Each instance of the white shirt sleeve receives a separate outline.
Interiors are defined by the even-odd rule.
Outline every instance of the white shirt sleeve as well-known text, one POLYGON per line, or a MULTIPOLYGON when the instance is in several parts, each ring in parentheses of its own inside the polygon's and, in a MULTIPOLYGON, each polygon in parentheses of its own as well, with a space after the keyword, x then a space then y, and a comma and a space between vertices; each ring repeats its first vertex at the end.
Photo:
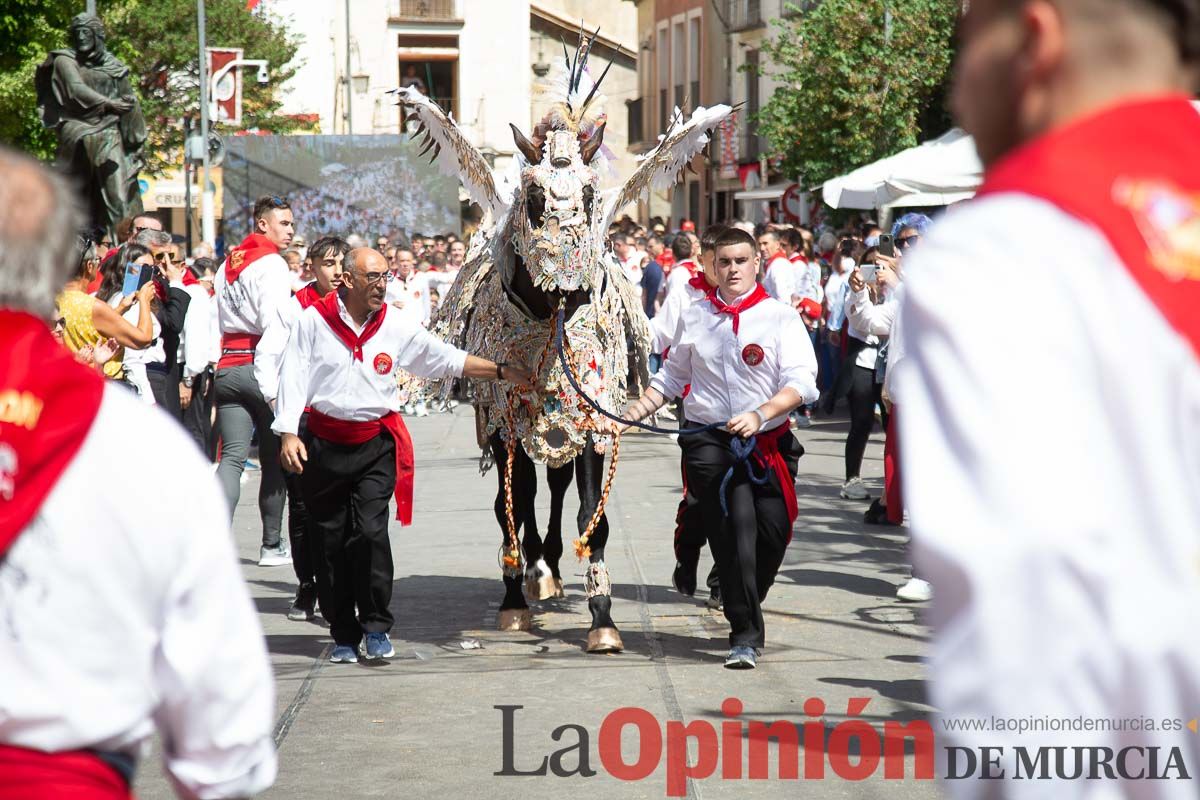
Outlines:
POLYGON ((276 711, 274 681, 258 617, 241 574, 223 502, 215 483, 197 482, 190 509, 180 509, 176 522, 194 529, 184 540, 188 551, 168 586, 154 668, 156 686, 162 698, 154 717, 162 736, 166 769, 182 797, 218 797, 251 796, 266 789, 274 780, 278 764, 271 735, 276 711))
POLYGON ((310 314, 301 314, 286 342, 278 375, 278 392, 275 419, 271 429, 278 434, 288 433, 297 434, 300 419, 309 401, 309 379, 317 313, 315 311, 310 314))
POLYGON ((205 290, 201 289, 193 291, 184 289, 192 297, 185 316, 183 335, 184 363, 184 377, 195 377, 205 370, 210 362, 211 345, 210 340, 211 300, 205 290))
POLYGON ((847 318, 853 328, 869 335, 880 336, 888 336, 891 330, 898 306, 894 297, 886 299, 882 304, 876 304, 871 301, 868 288, 864 288, 858 292, 853 292, 848 295, 845 308, 847 318))
POLYGON ((283 356, 292 332, 303 310, 296 298, 291 298, 277 307, 277 323, 267 327, 255 350, 255 371, 260 377, 258 381, 261 392, 268 401, 275 399, 279 388, 279 375, 283 356))
MULTIPOLYGON (((280 307, 291 301, 294 276, 281 256, 263 256, 263 272, 257 277, 258 300, 256 311, 257 317, 256 322, 264 338, 271 332, 271 328, 281 324, 279 313, 280 307)), ((277 363, 262 367, 255 358, 254 377, 259 386, 270 385, 275 382, 278 369, 277 363)))
POLYGON ((818 368, 815 354, 807 329, 798 314, 786 322, 780 334, 780 374, 784 388, 792 388, 801 396, 803 405, 816 402, 819 396, 816 381, 818 368))
POLYGON ((397 363, 400 367, 417 376, 431 379, 461 377, 464 369, 467 353, 439 339, 407 318, 403 324, 411 328, 412 337, 401 349, 397 356, 397 363))

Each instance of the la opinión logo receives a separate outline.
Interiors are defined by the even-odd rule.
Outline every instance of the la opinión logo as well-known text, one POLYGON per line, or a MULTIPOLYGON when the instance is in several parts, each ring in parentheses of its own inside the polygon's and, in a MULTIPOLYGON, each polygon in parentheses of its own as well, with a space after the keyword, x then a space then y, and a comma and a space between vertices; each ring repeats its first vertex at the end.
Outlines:
MULTIPOLYGON (((802 760, 805 780, 824 780, 827 768, 836 778, 859 782, 876 774, 882 762, 885 779, 904 780, 906 748, 911 741, 914 762, 912 778, 927 780, 935 778, 933 727, 925 720, 884 722, 882 732, 858 717, 866 710, 870 698, 850 698, 845 719, 828 730, 821 718, 827 709, 824 700, 814 697, 806 700, 802 709, 810 720, 799 724, 788 721, 742 721, 743 703, 737 698, 727 698, 720 707, 725 718, 718 726, 706 720, 660 722, 650 711, 635 707, 623 707, 610 712, 600 724, 596 750, 602 770, 622 781, 641 781, 652 775, 666 758, 666 796, 685 797, 688 779, 707 779, 719 771, 721 780, 763 780, 771 778, 770 743, 777 743, 776 777, 781 780, 799 780, 802 760), (622 752, 622 738, 628 733, 637 737, 637 758, 628 762, 622 752), (689 758, 689 747, 697 754, 694 761, 689 758)), ((518 768, 516 750, 517 713, 524 705, 496 705, 502 716, 503 764, 496 776, 524 776, 591 777, 598 774, 592 765, 591 733, 579 724, 561 724, 551 732, 552 740, 564 746, 545 754, 536 766, 518 768)))

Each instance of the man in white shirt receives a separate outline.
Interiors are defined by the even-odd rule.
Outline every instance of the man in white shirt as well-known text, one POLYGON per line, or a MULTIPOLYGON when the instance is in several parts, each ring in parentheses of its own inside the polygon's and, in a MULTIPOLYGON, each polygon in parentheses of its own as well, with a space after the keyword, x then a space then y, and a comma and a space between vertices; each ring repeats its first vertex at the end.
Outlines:
POLYGON ((671 245, 671 251, 674 256, 674 262, 664 283, 665 287, 663 291, 663 305, 667 303, 672 295, 682 292, 689 282, 701 272, 700 264, 693 257, 693 245, 691 239, 686 234, 680 233, 675 236, 671 245))
POLYGON ((1195 798, 1200 737, 1185 725, 1200 708, 1200 639, 1194 631, 1200 593, 1200 252, 1200 115, 1190 101, 1196 86, 1200 6, 1165 0, 1076 0, 1069 2, 974 0, 961 21, 953 106, 985 166, 977 197, 937 220, 906 268, 905 297, 899 315, 906 351, 891 381, 900 397, 905 499, 912 525, 915 564, 933 586, 930 701, 950 720, 1098 721, 1105 726, 1041 726, 1026 730, 939 726, 939 744, 1002 753, 1059 751, 1060 763, 1075 764, 1085 752, 1111 752, 1117 780, 1092 767, 1081 780, 1040 781, 978 780, 979 774, 946 784, 957 799, 999 796, 1195 798), (1013 321, 1013 302, 1032 287, 1048 312, 1033 326, 1013 321), (1056 414, 1022 401, 1029 387, 1055 400, 1056 414))
POLYGON ((779 235, 784 254, 792 264, 794 269, 794 295, 799 299, 808 298, 820 303, 823 297, 821 282, 821 269, 818 263, 810 263, 804 254, 804 241, 801 231, 794 229, 787 229, 779 235))
POLYGON ((796 293, 794 281, 795 269, 783 251, 778 233, 774 231, 765 231, 758 239, 759 252, 763 266, 762 285, 771 297, 790 306, 796 293))
POLYGON ((273 678, 257 616, 241 574, 219 487, 186 433, 160 413, 148 413, 131 393, 82 365, 53 339, 46 325, 56 291, 75 262, 74 233, 80 226, 73 187, 32 159, 0 149, 0 397, 16 397, 0 413, 0 795, 31 798, 129 799, 131 774, 157 730, 166 769, 180 797, 244 798, 268 789, 277 773, 272 733, 276 712, 273 678), (114 475, 144 484, 144 491, 96 484, 114 475), (154 479, 146 470, 169 470, 167 479, 154 479), (64 652, 66 631, 76 644, 64 652))
POLYGON ((279 438, 271 432, 272 411, 260 387, 274 382, 277 364, 260 365, 255 362, 255 348, 271 326, 280 324, 279 307, 291 299, 294 275, 278 252, 291 242, 294 230, 292 212, 285 199, 272 196, 258 199, 253 210, 254 232, 232 251, 217 274, 214 288, 222 337, 222 350, 215 377, 216 431, 222 445, 217 475, 224 488, 231 517, 240 497, 240 481, 252 438, 257 431, 261 472, 259 506, 263 529, 259 566, 290 566, 291 554, 281 534, 286 488, 278 458, 279 438))
MULTIPOLYGON (((759 262, 753 236, 732 228, 717 239, 715 267, 719 286, 704 303, 696 303, 685 310, 670 358, 652 380, 645 394, 625 411, 625 419, 640 420, 692 385, 684 404, 687 418, 693 425, 717 425, 720 429, 681 436, 687 481, 699 500, 698 517, 708 528, 708 540, 718 566, 725 615, 731 626, 730 652, 724 666, 736 669, 753 668, 766 637, 761 605, 782 562, 796 516, 794 477, 801 448, 790 433, 787 414, 798 405, 816 398, 816 360, 802 321, 793 307, 771 299, 755 281, 759 262), (755 437, 753 447, 740 462, 734 449, 749 446, 748 438, 755 437), (767 476, 762 486, 752 482, 747 470, 767 476), (730 475, 725 492, 720 487, 730 475)), ((615 423, 610 429, 620 433, 625 427, 615 423)))
POLYGON ((330 659, 338 663, 356 663, 360 641, 367 658, 388 658, 395 654, 387 635, 394 621, 390 609, 393 575, 392 556, 388 536, 389 497, 396 495, 398 520, 404 525, 412 523, 413 452, 411 440, 399 415, 399 393, 394 374, 397 367, 427 378, 461 377, 506 380, 525 385, 532 379, 523 367, 498 364, 469 355, 438 339, 408 317, 392 313, 385 301, 387 282, 393 277, 382 254, 362 247, 349 252, 344 263, 343 286, 306 310, 295 328, 284 356, 274 430, 283 436, 282 461, 287 471, 299 474, 310 519, 319 602, 336 644, 330 659), (299 421, 305 409, 309 409, 307 438, 299 438, 299 421))
POLYGON ((394 279, 387 284, 386 302, 424 327, 428 326, 431 314, 431 306, 428 282, 424 274, 416 270, 415 258, 412 252, 406 249, 400 249, 396 251, 394 279))
MULTIPOLYGON (((344 259, 350 248, 347 242, 337 237, 323 237, 315 242, 309 250, 310 271, 314 280, 304 286, 287 302, 279 306, 279 324, 270 327, 256 348, 256 362, 261 366, 264 383, 260 388, 268 402, 274 407, 278 392, 282 359, 293 330, 304 310, 341 286, 344 259)), ((317 594, 308 513, 302 485, 297 476, 287 472, 288 533, 292 563, 298 582, 297 593, 287 613, 288 618, 297 621, 309 621, 315 618, 317 594)), ((307 417, 306 413, 301 415, 298 429, 301 436, 305 436, 307 417)))

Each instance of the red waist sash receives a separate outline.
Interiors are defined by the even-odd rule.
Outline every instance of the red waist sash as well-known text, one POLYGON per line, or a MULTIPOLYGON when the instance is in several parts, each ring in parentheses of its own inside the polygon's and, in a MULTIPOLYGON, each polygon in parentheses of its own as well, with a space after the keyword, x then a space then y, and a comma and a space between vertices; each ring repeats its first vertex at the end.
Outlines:
POLYGON ((255 349, 262 335, 246 333, 230 333, 222 335, 222 353, 217 366, 220 369, 253 363, 255 349))
POLYGON ((93 753, 82 751, 51 753, 0 744, 0 800, 44 800, 48 798, 71 798, 75 800, 129 800, 132 796, 122 777, 110 766, 93 753))
MULTIPOLYGON (((773 469, 779 481, 790 524, 794 523, 798 515, 798 503, 793 479, 779 448, 779 442, 782 437, 790 434, 790 421, 766 432, 759 431, 756 435, 755 459, 760 465, 773 469)), ((789 542, 792 537, 789 530, 789 542)))
POLYGON ((307 421, 308 430, 313 435, 342 445, 360 445, 386 432, 395 440, 396 483, 394 493, 397 505, 397 519, 405 526, 410 525, 412 521, 415 462, 411 438, 400 416, 393 412, 377 420, 356 422, 336 418, 311 409, 307 421))

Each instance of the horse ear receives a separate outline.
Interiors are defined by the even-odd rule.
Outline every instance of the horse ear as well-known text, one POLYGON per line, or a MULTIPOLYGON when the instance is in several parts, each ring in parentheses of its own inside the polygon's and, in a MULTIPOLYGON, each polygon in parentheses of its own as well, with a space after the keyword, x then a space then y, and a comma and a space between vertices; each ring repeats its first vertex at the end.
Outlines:
POLYGON ((585 165, 590 163, 598 152, 603 140, 606 120, 602 120, 596 126, 592 134, 584 144, 581 150, 581 154, 582 160, 585 165))
POLYGON ((536 146, 528 139, 521 132, 514 124, 509 123, 513 133, 515 143, 518 149, 523 155, 528 164, 532 165, 539 164, 542 159, 542 149, 536 146))

